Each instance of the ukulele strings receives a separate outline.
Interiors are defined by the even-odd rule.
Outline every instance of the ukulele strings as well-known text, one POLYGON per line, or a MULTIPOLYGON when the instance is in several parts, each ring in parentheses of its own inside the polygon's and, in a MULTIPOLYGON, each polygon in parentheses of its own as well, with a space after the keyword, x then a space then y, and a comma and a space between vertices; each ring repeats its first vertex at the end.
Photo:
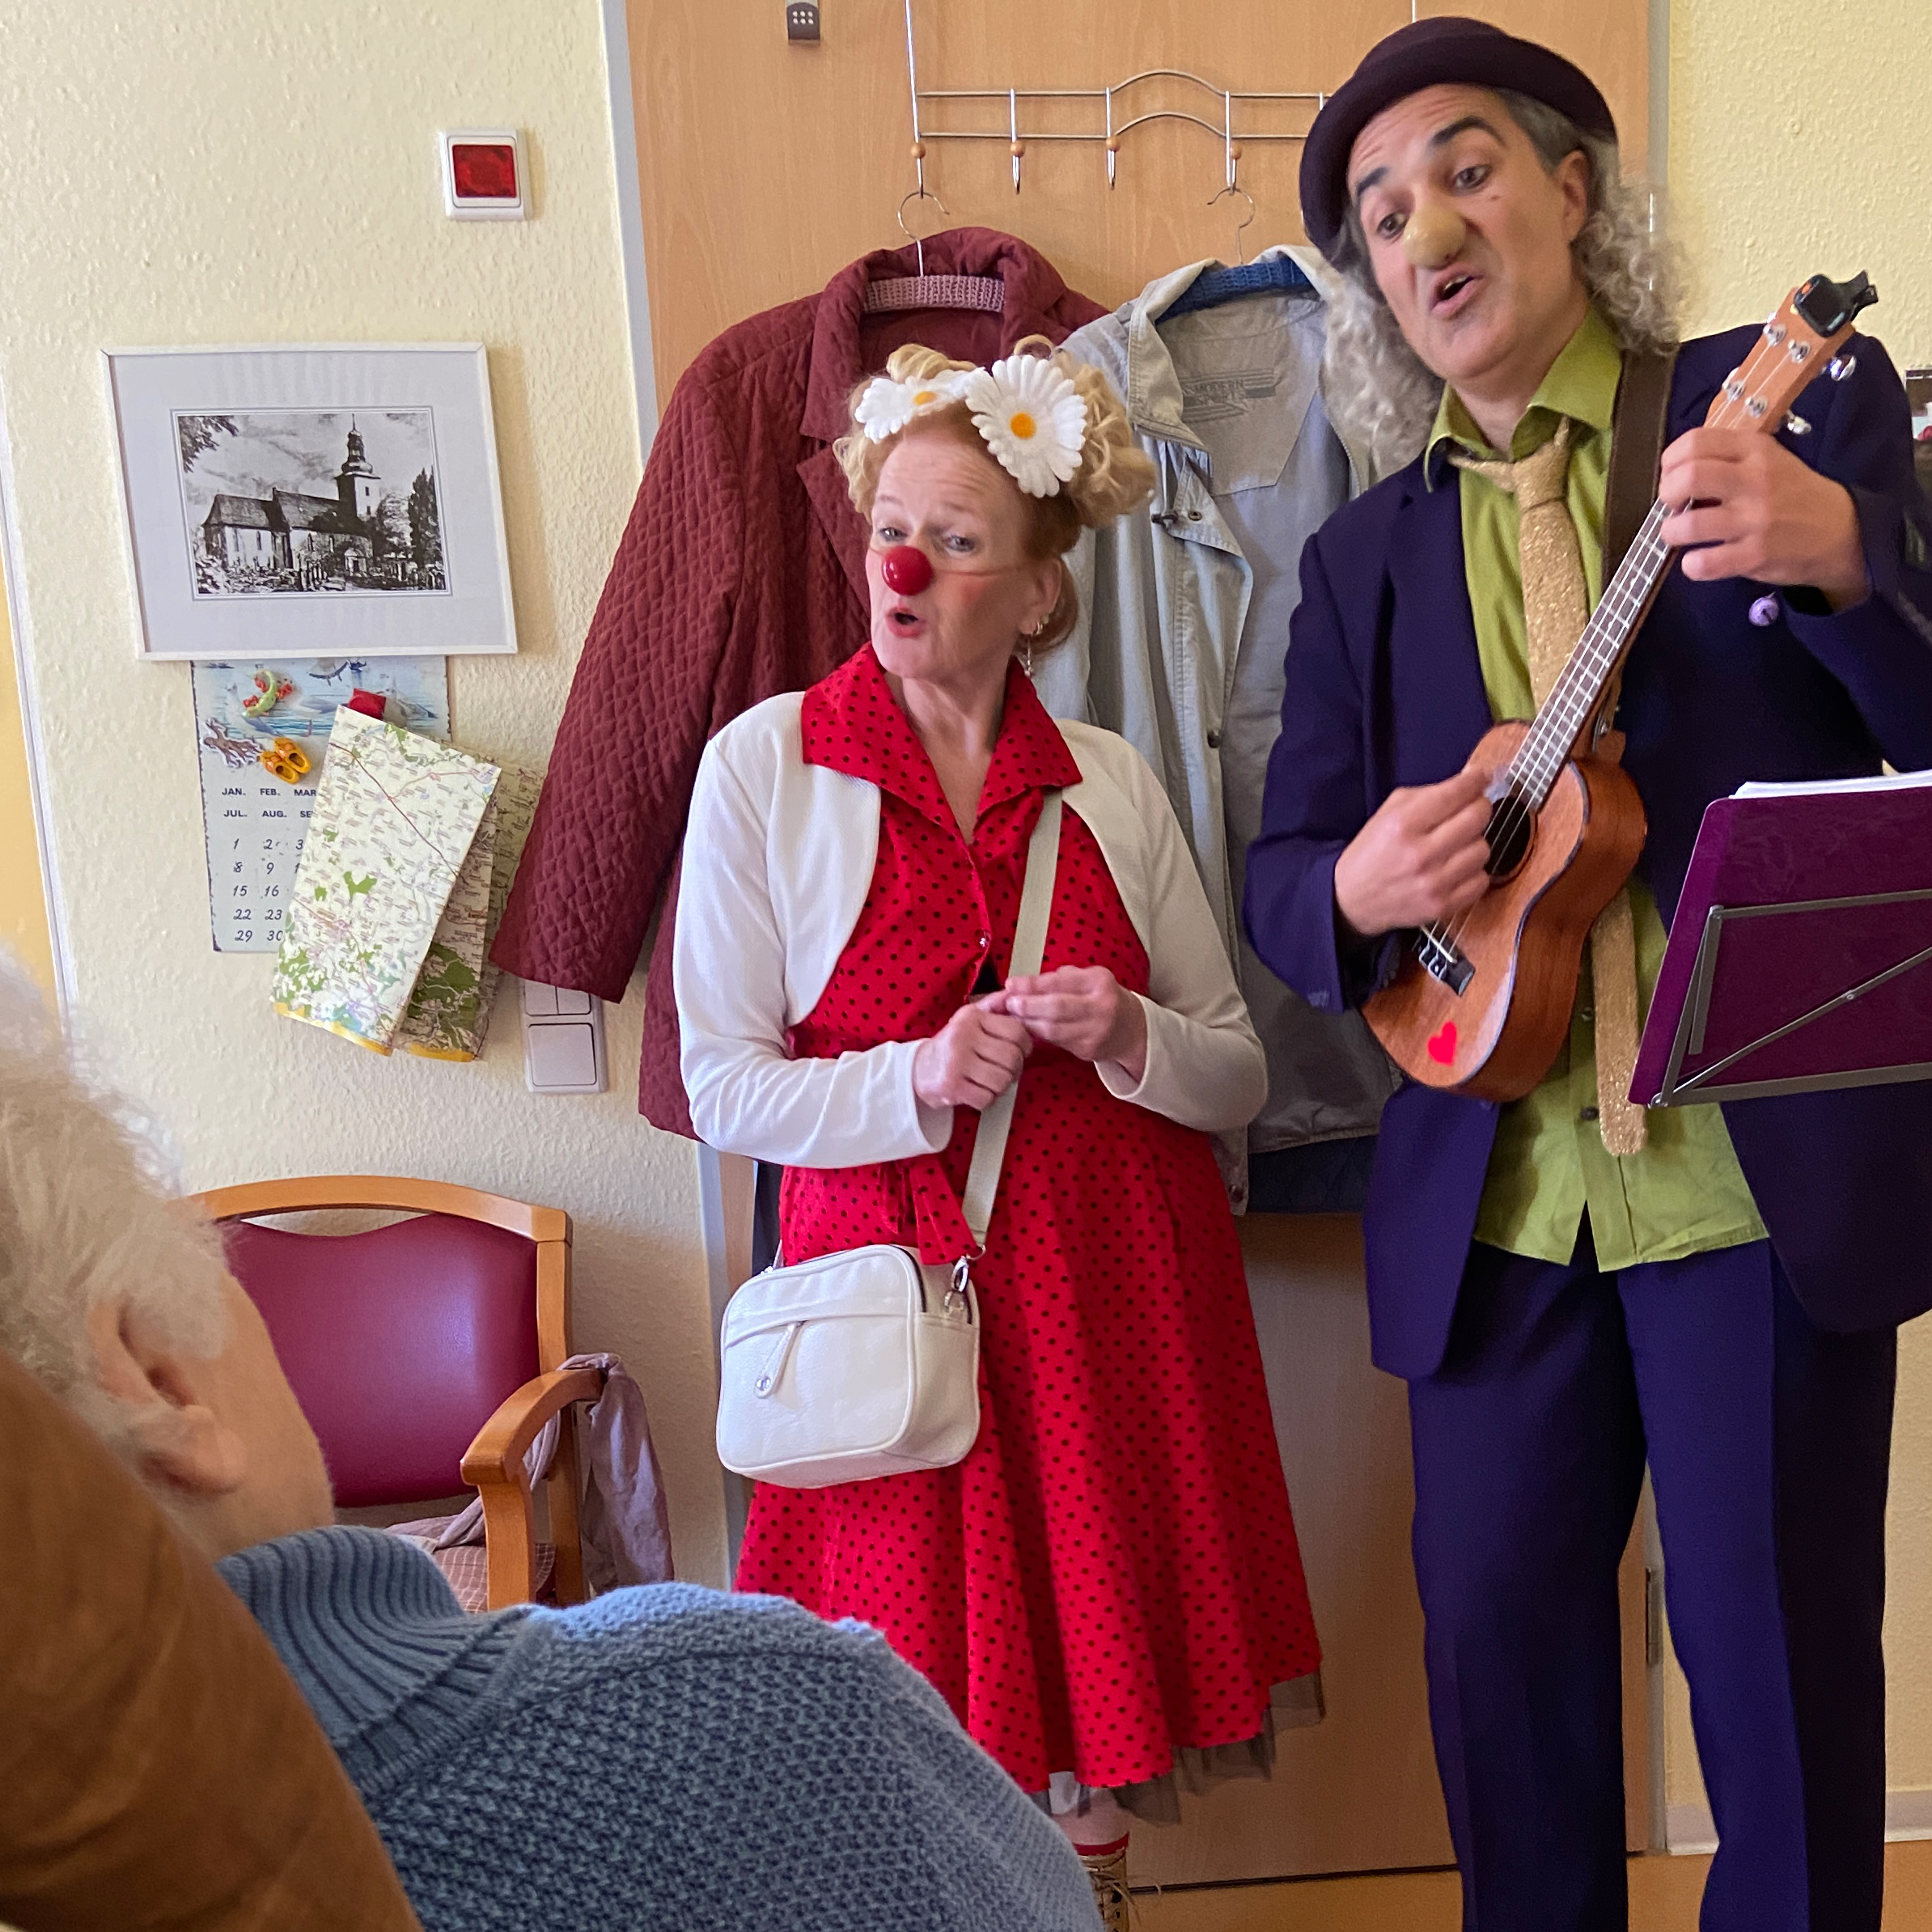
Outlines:
MULTIPOLYGON (((1658 533, 1668 509, 1655 501, 1532 727, 1506 771, 1514 782, 1488 834, 1493 850, 1505 849, 1541 807, 1568 759, 1568 753, 1621 650, 1631 623, 1642 608, 1669 555, 1658 533)), ((1476 911, 1473 905, 1458 915, 1445 931, 1437 922, 1421 930, 1434 943, 1453 951, 1476 911)))
MULTIPOLYGON (((1617 635, 1607 657, 1603 655, 1604 633, 1621 625, 1624 633, 1670 561, 1671 553, 1661 540, 1661 523, 1671 511, 1660 498, 1654 504, 1549 695, 1507 769, 1515 783, 1493 826, 1491 850, 1504 845, 1539 811, 1569 758, 1569 751, 1588 714, 1591 693, 1578 708, 1576 684, 1587 684, 1613 666, 1625 637, 1617 635), (1561 733, 1553 724, 1561 699, 1562 710, 1574 712, 1561 733), (1645 578, 1642 590, 1632 594, 1638 577, 1645 578), (1598 621, 1607 608, 1610 616, 1600 627, 1598 621)), ((1767 349, 1762 336, 1743 364, 1726 385, 1706 418, 1706 426, 1729 428, 1749 412, 1743 397, 1767 349)), ((1417 930, 1439 952, 1453 955, 1476 911, 1473 904, 1447 924, 1429 921, 1417 930)))

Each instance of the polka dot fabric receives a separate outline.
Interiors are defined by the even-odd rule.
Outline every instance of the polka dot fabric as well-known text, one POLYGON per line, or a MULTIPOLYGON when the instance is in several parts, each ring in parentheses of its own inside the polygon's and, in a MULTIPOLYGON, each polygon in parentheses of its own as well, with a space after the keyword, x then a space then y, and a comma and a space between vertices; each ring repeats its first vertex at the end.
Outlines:
MULTIPOLYGON (((1230 1209, 1205 1137, 1110 1095, 1091 1066, 1040 1046, 1023 1073, 986 1252, 976 1268, 982 1320, 981 1435, 956 1467, 811 1491, 756 1488, 737 1584, 873 1625, 942 1692, 972 1735, 1028 1790, 1062 1770, 1095 1787, 1141 1782, 1169 1771, 1177 1747, 1235 1743, 1265 1730, 1271 1686, 1312 1672, 1320 1660, 1230 1209)), ((869 649, 805 696, 805 757, 881 786, 880 845, 869 898, 831 982, 790 1042, 794 1055, 829 1056, 934 1032, 965 997, 988 958, 1005 975, 1030 837, 1045 786, 1078 782, 1066 745, 1016 667, 971 847, 960 836, 933 770, 869 649)), ((967 1239, 958 1205, 979 1116, 962 1108, 942 1155, 849 1170, 788 1170, 781 1200, 784 1253, 792 1261, 875 1240, 910 1243, 931 1260, 951 1260, 967 1239)), ((1130 989, 1146 991, 1148 964, 1089 828, 1066 812, 1044 965, 1105 964, 1130 989)))

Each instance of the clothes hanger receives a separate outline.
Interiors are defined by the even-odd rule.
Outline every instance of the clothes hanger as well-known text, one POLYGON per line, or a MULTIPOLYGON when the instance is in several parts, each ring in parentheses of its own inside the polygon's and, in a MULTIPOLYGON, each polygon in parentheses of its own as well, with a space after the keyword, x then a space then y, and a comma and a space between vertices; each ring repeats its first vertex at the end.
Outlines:
POLYGON ((869 313, 894 312, 922 309, 954 309, 996 313, 1003 311, 1006 286, 1002 278, 973 275, 927 275, 923 255, 923 238, 907 225, 905 211, 910 201, 930 200, 943 217, 951 218, 940 198, 924 185, 922 143, 914 146, 919 184, 902 198, 896 214, 899 227, 916 248, 917 271, 913 278, 887 278, 868 284, 863 296, 863 309, 869 313))
POLYGON ((1235 266, 1215 266, 1205 270, 1163 313, 1163 320, 1252 295, 1267 293, 1312 294, 1316 291, 1303 270, 1286 254, 1277 254, 1250 265, 1245 260, 1244 234, 1258 214, 1253 197, 1239 184, 1238 170, 1242 150, 1232 136, 1231 95, 1224 95, 1225 186, 1206 204, 1210 210, 1232 195, 1248 203, 1248 216, 1236 226, 1235 266))

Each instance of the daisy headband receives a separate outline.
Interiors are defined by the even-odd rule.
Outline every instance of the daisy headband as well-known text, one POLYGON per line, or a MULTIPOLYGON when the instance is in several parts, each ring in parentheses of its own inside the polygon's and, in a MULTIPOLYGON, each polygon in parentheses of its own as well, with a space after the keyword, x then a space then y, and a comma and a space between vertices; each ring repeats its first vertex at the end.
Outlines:
POLYGON ((1086 405, 1070 377, 1044 358, 1016 354, 983 367, 900 382, 883 375, 867 384, 856 406, 855 418, 869 440, 882 443, 922 415, 962 402, 992 455, 1025 494, 1036 497, 1054 496, 1078 472, 1087 422, 1086 405))

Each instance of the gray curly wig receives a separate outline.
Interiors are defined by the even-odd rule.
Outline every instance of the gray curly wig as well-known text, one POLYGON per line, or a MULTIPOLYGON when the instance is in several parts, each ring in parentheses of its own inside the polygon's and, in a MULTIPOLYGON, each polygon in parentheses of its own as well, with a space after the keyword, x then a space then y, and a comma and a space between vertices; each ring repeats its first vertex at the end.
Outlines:
MULTIPOLYGON (((1593 301, 1625 350, 1661 350, 1677 342, 1681 280, 1675 248, 1651 231, 1646 194, 1623 179, 1616 143, 1587 134, 1566 117, 1529 96, 1504 90, 1499 95, 1550 172, 1578 149, 1586 155, 1590 174, 1586 221, 1571 247, 1579 273, 1593 301)), ((1409 347, 1375 282, 1358 213, 1351 204, 1334 256, 1340 286, 1331 306, 1324 364, 1324 392, 1331 416, 1347 444, 1367 457, 1373 480, 1400 468, 1421 452, 1443 386, 1409 347)))

